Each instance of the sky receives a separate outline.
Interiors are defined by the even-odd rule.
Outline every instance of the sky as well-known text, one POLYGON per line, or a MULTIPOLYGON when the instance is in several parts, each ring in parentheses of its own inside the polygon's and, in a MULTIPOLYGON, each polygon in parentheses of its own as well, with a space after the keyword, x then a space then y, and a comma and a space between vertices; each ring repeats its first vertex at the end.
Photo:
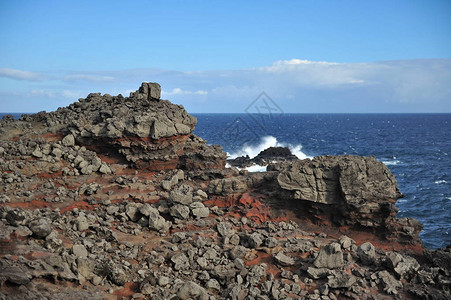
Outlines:
POLYGON ((127 95, 145 81, 161 83, 162 97, 183 105, 191 113, 214 112, 242 112, 264 91, 284 112, 301 113, 380 113, 451 112, 451 1, 403 1, 315 1, 113 1, 56 1, 0 0, 0 112, 27 112, 50 111, 69 104, 93 92, 127 95))

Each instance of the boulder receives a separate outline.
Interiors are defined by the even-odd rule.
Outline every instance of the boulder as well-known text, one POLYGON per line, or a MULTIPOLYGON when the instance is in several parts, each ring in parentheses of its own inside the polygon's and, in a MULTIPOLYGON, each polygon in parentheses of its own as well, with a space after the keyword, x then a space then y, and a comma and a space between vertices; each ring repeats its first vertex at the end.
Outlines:
POLYGON ((75 145, 75 139, 73 135, 72 134, 68 134, 70 135, 67 135, 63 138, 61 142, 64 146, 69 147, 71 147, 75 145))
POLYGON ((321 249, 319 253, 314 262, 314 266, 318 268, 327 268, 331 269, 335 268, 339 268, 343 266, 344 262, 340 244, 336 243, 332 243, 327 245, 321 249))
POLYGON ((370 265, 375 263, 376 261, 376 257, 375 248, 370 242, 366 242, 358 247, 357 249, 357 253, 359 258, 363 264, 370 265))
POLYGON ((275 255, 274 257, 275 261, 279 264, 283 266, 293 266, 295 263, 295 259, 291 257, 286 255, 282 252, 280 252, 275 255))
POLYGON ((219 222, 216 227, 219 234, 223 237, 230 237, 235 234, 235 230, 233 229, 233 225, 229 222, 219 222))
POLYGON ((161 87, 158 83, 152 82, 143 82, 138 90, 138 91, 130 93, 130 98, 132 98, 140 100, 142 99, 147 100, 159 100, 161 95, 161 87))
POLYGON ((46 219, 42 218, 38 218, 31 221, 28 226, 33 233, 35 235, 40 238, 44 238, 48 236, 52 231, 52 229, 49 223, 46 219))
POLYGON ((205 290, 205 289, 200 286, 192 281, 188 281, 183 284, 179 289, 177 293, 177 297, 182 300, 188 300, 192 299, 201 300, 208 300, 209 298, 208 294, 205 290))

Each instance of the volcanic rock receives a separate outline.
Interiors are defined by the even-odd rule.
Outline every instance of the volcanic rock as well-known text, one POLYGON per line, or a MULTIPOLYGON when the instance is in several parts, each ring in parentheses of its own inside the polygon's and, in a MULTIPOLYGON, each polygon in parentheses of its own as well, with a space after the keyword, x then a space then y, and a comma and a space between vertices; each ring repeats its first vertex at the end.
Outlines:
POLYGON ((0 299, 176 299, 340 299, 344 298, 379 299, 449 299, 451 249, 430 250, 423 248, 417 234, 422 226, 414 219, 396 217, 395 201, 401 196, 394 177, 384 165, 372 157, 342 156, 325 156, 299 161, 285 148, 271 148, 258 155, 259 164, 268 164, 268 171, 254 173, 225 167, 226 155, 219 146, 210 145, 192 133, 197 120, 182 107, 160 99, 161 87, 154 83, 144 83, 129 97, 93 94, 55 112, 24 115, 17 121, 9 115, 0 120, 0 270, 0 299))
POLYGON ((318 268, 326 268, 330 269, 334 268, 338 268, 342 267, 344 262, 343 259, 343 253, 342 253, 340 245, 337 243, 332 243, 322 248, 315 260, 314 262, 314 266, 318 268))

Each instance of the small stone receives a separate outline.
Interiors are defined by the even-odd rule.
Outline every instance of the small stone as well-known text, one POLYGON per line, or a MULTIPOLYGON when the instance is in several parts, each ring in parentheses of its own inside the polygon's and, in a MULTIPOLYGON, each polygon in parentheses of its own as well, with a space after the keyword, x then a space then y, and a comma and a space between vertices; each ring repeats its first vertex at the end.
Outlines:
POLYGON ((128 203, 126 207, 126 213, 130 220, 134 222, 138 221, 141 216, 139 212, 139 210, 136 204, 134 203, 128 203))
POLYGON ((219 282, 215 279, 209 279, 205 285, 205 288, 209 290, 218 291, 220 291, 221 288, 219 282))
POLYGON ((148 223, 149 228, 157 231, 161 233, 165 233, 169 228, 172 224, 170 222, 165 220, 159 213, 157 209, 150 206, 146 208, 146 211, 149 215, 149 225, 148 223))
POLYGON ((250 248, 256 248, 260 247, 263 243, 263 239, 262 235, 257 232, 255 232, 251 234, 247 234, 243 236, 242 237, 240 241, 243 246, 250 248))
POLYGON ((286 255, 282 252, 279 252, 278 254, 274 256, 274 258, 276 261, 278 263, 283 266, 293 266, 295 263, 295 259, 291 257, 286 255))
POLYGON ((32 156, 36 157, 37 158, 42 158, 43 156, 43 154, 39 148, 38 147, 32 152, 32 156))
POLYGON ((89 222, 85 216, 78 216, 76 220, 77 229, 80 231, 83 231, 89 229, 89 222))
POLYGON ((192 189, 192 187, 186 184, 183 184, 177 188, 170 193, 170 200, 175 203, 186 205, 190 204, 193 200, 192 189))
POLYGON ((352 245, 355 244, 354 240, 346 236, 342 236, 341 238, 340 236, 339 242, 342 248, 346 250, 351 248, 352 245))
POLYGON ((219 222, 217 225, 217 229, 219 234, 223 237, 230 237, 235 234, 235 230, 233 229, 233 225, 229 222, 219 222))
POLYGON ((164 287, 165 286, 169 284, 170 280, 169 278, 165 276, 161 276, 158 280, 158 283, 159 285, 164 287))
POLYGON ((38 218, 30 222, 29 226, 28 226, 33 233, 34 234, 38 237, 40 238, 44 238, 48 236, 52 231, 52 229, 46 219, 42 218, 38 218))
POLYGON ((376 260, 376 257, 375 248, 370 242, 366 242, 358 247, 357 252, 358 256, 363 264, 368 265, 374 264, 376 260))
POLYGON ((200 207, 202 208, 198 208, 192 209, 192 213, 195 217, 200 218, 206 218, 210 215, 210 211, 208 207, 200 207))
POLYGON ((181 219, 188 219, 190 210, 186 205, 177 204, 173 206, 169 209, 169 211, 170 215, 176 218, 181 219))
POLYGON ((63 153, 62 150, 58 148, 54 148, 52 151, 52 155, 53 155, 58 158, 62 158, 61 157, 63 153))
POLYGON ((104 163, 102 163, 99 169, 99 172, 103 174, 112 174, 111 168, 106 164, 104 163))
POLYGON ((311 278, 315 279, 326 278, 329 274, 329 269, 325 268, 320 268, 308 267, 307 272, 311 278))
POLYGON ((194 299, 203 300, 208 300, 209 298, 208 294, 207 293, 204 288, 203 288, 197 284, 191 281, 188 281, 183 284, 179 289, 177 293, 178 298, 182 300, 194 299))
POLYGON ((345 272, 340 270, 341 271, 332 271, 332 275, 328 276, 328 283, 327 283, 330 288, 347 288, 351 287, 355 282, 356 284, 356 279, 354 276, 350 275, 345 272))
POLYGON ((321 249, 319 253, 314 262, 314 266, 318 268, 339 268, 344 265, 343 254, 341 250, 341 246, 337 243, 332 243, 328 245, 327 245, 321 249))
POLYGON ((197 195, 204 199, 207 199, 208 197, 207 193, 206 193, 202 190, 198 190, 196 193, 197 195))
POLYGON ((70 134, 66 136, 61 140, 63 141, 61 141, 64 146, 70 147, 75 145, 75 139, 73 135, 71 134, 70 134))
POLYGON ((189 268, 189 266, 190 266, 188 257, 183 253, 178 253, 171 257, 171 260, 174 264, 174 269, 177 270, 185 270, 189 268))
POLYGON ((237 258, 244 258, 248 251, 249 250, 242 246, 236 246, 230 250, 230 256, 233 260, 237 258))
POLYGON ((72 250, 73 254, 77 257, 86 258, 88 254, 88 252, 84 245, 79 244, 75 244, 74 246, 73 244, 72 250))
POLYGON ((271 237, 267 238, 266 238, 264 242, 265 246, 269 248, 273 248, 277 246, 277 240, 275 238, 271 237))

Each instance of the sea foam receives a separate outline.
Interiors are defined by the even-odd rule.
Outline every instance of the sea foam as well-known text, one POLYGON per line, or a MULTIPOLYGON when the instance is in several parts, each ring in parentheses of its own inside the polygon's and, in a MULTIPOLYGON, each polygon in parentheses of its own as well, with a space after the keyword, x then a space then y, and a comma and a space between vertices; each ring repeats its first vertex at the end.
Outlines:
POLYGON ((265 136, 261 138, 261 139, 259 144, 255 145, 249 145, 247 144, 243 145, 241 149, 229 155, 231 159, 235 158, 248 155, 251 159, 255 157, 262 151, 268 148, 273 147, 286 147, 290 149, 292 153, 300 159, 313 158, 306 155, 302 150, 302 144, 294 145, 290 144, 281 142, 278 141, 276 137, 272 136, 265 136))
MULTIPOLYGON (((313 157, 306 155, 302 150, 302 144, 295 145, 279 142, 276 137, 272 136, 265 136, 261 138, 259 145, 250 145, 246 144, 239 150, 231 154, 228 153, 230 158, 234 159, 235 158, 248 155, 251 159, 255 157, 262 151, 268 148, 273 147, 285 147, 289 148, 292 153, 300 159, 312 159, 313 157)), ((251 172, 261 172, 266 171, 266 166, 262 166, 256 164, 249 167, 243 168, 251 172)))

